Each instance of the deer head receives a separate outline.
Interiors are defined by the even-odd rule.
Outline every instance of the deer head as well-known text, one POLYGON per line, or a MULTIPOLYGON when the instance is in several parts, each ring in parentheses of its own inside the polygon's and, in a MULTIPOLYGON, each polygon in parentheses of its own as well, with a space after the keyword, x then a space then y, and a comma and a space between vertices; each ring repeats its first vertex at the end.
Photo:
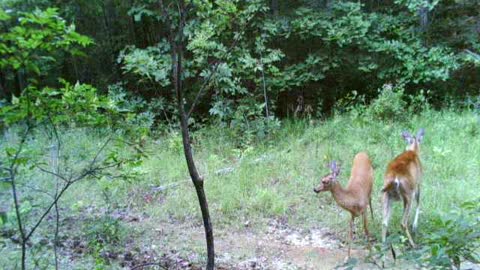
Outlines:
POLYGON ((422 128, 417 132, 417 134, 416 136, 412 136, 408 131, 404 131, 402 132, 402 136, 406 142, 407 144, 406 150, 415 151, 415 152, 419 152, 419 146, 420 144, 423 140, 425 132, 425 130, 426 129, 422 128))
POLYGON ((337 165, 336 161, 332 161, 329 166, 331 171, 330 173, 322 178, 321 181, 320 185, 315 188, 314 187, 314 192, 318 193, 320 192, 327 191, 331 190, 331 189, 333 185, 337 180, 337 178, 340 173, 340 169, 337 165))

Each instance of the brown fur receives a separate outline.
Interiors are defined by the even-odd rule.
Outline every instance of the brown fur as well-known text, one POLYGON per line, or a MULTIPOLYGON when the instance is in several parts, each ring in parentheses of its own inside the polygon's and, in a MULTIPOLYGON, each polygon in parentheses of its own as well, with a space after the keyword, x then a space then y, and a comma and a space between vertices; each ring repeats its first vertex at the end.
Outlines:
POLYGON ((415 151, 407 150, 398 156, 388 164, 384 179, 384 186, 382 190, 383 192, 388 191, 392 191, 394 188, 394 182, 395 178, 404 179, 402 184, 406 189, 411 190, 417 187, 421 183, 417 183, 420 179, 421 165, 420 160, 418 155, 415 151))
POLYGON ((423 137, 423 130, 420 139, 413 137, 409 137, 411 142, 408 146, 406 151, 399 155, 388 164, 384 179, 384 185, 382 189, 383 194, 383 219, 382 240, 385 241, 391 212, 391 202, 402 199, 404 204, 404 211, 402 221, 402 227, 405 231, 411 245, 415 248, 415 244, 408 228, 408 223, 412 202, 415 198, 417 202, 417 206, 413 228, 416 229, 418 219, 419 207, 420 186, 422 174, 422 168, 419 156, 420 152, 419 142, 423 137))
POLYGON ((368 230, 367 209, 369 205, 373 220, 373 214, 371 206, 371 196, 374 178, 373 168, 367 154, 363 152, 359 152, 354 158, 351 172, 351 176, 346 188, 343 188, 336 178, 333 172, 330 174, 323 177, 322 182, 318 187, 314 189, 315 192, 330 191, 335 200, 339 206, 351 213, 349 240, 348 257, 350 257, 351 246, 353 230, 353 225, 355 217, 362 215, 363 219, 365 233, 368 241, 369 234, 368 230))

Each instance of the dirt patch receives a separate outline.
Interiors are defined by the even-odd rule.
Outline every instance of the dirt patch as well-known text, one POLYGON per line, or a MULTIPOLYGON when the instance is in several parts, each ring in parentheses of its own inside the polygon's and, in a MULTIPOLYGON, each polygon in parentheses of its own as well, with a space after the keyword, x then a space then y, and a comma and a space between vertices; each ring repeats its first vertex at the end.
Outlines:
MULTIPOLYGON (((220 230, 215 230, 216 263, 219 269, 235 269, 239 270, 256 269, 333 269, 344 262, 346 255, 346 249, 340 240, 330 233, 328 229, 297 230, 271 220, 265 230, 260 230, 247 227, 228 232, 220 230)), ((199 226, 194 226, 163 224, 157 224, 162 228, 159 237, 164 238, 165 244, 176 250, 184 250, 178 256, 183 257, 185 268, 174 267, 171 269, 193 269, 200 264, 196 260, 200 257, 195 251, 204 254, 204 239, 203 228, 199 226), (186 265, 187 261, 192 264, 186 265)), ((352 255, 361 259, 366 255, 366 251, 353 248, 352 255)))

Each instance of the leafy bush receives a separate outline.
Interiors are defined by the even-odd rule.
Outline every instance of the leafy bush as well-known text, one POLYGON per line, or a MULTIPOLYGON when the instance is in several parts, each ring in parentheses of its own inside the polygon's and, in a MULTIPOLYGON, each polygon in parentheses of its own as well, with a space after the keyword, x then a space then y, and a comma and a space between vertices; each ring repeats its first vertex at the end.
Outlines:
POLYGON ((407 119, 408 115, 407 107, 407 103, 403 100, 404 94, 404 89, 398 86, 394 86, 390 84, 385 84, 379 91, 379 95, 367 108, 365 113, 370 119, 388 121, 403 121, 407 119))
POLYGON ((462 260, 466 260, 477 263, 480 263, 480 256, 479 252, 480 244, 480 198, 479 200, 464 203, 459 207, 446 214, 435 217, 431 222, 430 227, 430 233, 425 236, 425 243, 431 256, 428 258, 428 262, 431 264, 444 266, 449 269, 451 264, 459 268, 462 260))
POLYGON ((119 220, 108 216, 104 216, 97 219, 92 219, 91 223, 85 225, 83 229, 89 253, 95 258, 96 269, 105 269, 104 266, 111 264, 103 254, 109 250, 112 246, 117 245, 122 242, 126 235, 126 231, 119 220))
POLYGON ((264 108, 264 104, 257 104, 253 103, 243 104, 238 106, 229 125, 234 133, 236 138, 240 138, 240 143, 246 145, 250 144, 256 140, 261 140, 266 138, 268 134, 275 132, 280 126, 279 120, 272 116, 268 117, 268 118, 263 115, 264 108))
POLYGON ((95 245, 99 243, 103 245, 112 244, 116 244, 120 242, 123 238, 125 234, 125 231, 118 219, 113 218, 108 216, 106 216, 96 219, 92 219, 91 223, 85 225, 84 229, 84 233, 89 247, 93 247, 95 245))
POLYGON ((432 218, 428 223, 422 240, 423 248, 406 253, 406 259, 413 259, 423 266, 438 269, 451 269, 453 265, 458 269, 460 269, 461 262, 465 260, 476 263, 480 263, 480 255, 479 251, 480 245, 480 199, 464 203, 447 213, 441 214, 432 218))
POLYGON ((237 142, 243 147, 250 144, 257 140, 265 139, 268 135, 274 133, 280 126, 280 121, 272 115, 268 117, 265 116, 265 103, 259 103, 252 99, 245 99, 238 105, 231 100, 225 99, 219 99, 210 110, 210 114, 216 117, 216 121, 223 127, 229 127, 230 135, 240 141, 237 142))

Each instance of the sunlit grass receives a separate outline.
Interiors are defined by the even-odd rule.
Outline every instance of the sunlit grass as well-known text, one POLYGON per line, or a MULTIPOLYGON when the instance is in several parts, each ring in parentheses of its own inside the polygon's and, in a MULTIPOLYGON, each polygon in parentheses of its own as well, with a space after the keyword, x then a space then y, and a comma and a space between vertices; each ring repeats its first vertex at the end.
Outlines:
MULTIPOLYGON (((375 172, 375 179, 372 202, 375 218, 369 230, 379 239, 381 216, 381 190, 385 167, 389 161, 404 150, 405 144, 400 135, 402 130, 416 131, 422 127, 426 130, 424 142, 421 147, 421 158, 424 168, 419 229, 434 215, 448 210, 464 201, 478 197, 480 173, 480 124, 478 116, 469 111, 447 111, 427 111, 402 123, 375 121, 365 118, 340 115, 324 121, 284 121, 281 128, 267 140, 248 145, 238 143, 242 139, 232 137, 228 130, 210 127, 194 132, 193 136, 195 157, 200 173, 206 178, 205 186, 213 224, 217 232, 234 230, 248 223, 251 227, 260 228, 269 220, 277 218, 287 222, 290 226, 305 229, 328 227, 334 233, 342 236, 347 232, 349 214, 338 207, 330 194, 315 194, 312 189, 328 171, 326 164, 334 158, 341 166, 340 180, 343 185, 347 183, 353 157, 358 151, 366 151, 372 160, 375 172)), ((186 167, 180 135, 176 133, 150 140, 144 150, 147 156, 141 166, 135 169, 140 173, 137 178, 128 180, 116 179, 91 179, 76 184, 60 201, 64 217, 98 212, 105 213, 107 209, 126 209, 133 214, 140 215, 147 214, 152 225, 167 222, 201 225, 201 218, 197 198, 186 167), (159 187, 164 187, 163 191, 153 191, 159 187), (153 200, 146 198, 153 195, 153 200)), ((73 160, 82 160, 80 149, 89 150, 82 154, 91 156, 96 144, 104 141, 103 134, 80 133, 66 135, 64 152, 73 160)), ((390 226, 392 232, 400 231, 399 221, 402 205, 398 202, 394 208, 394 215, 390 226)), ((40 136, 30 147, 46 144, 40 136)), ((5 189, 3 199, 8 200, 8 194, 5 189)), ((43 180, 37 176, 37 184, 41 184, 43 180)))
MULTIPOLYGON (((375 218, 373 225, 375 234, 379 233, 381 217, 381 190, 385 167, 389 161, 404 150, 405 146, 400 134, 405 129, 415 132, 423 126, 426 130, 425 140, 420 151, 424 169, 422 188, 420 225, 433 214, 450 209, 454 205, 479 195, 478 180, 480 176, 480 144, 479 135, 480 125, 476 116, 472 112, 428 111, 404 123, 370 121, 345 115, 337 116, 330 120, 308 124, 304 122, 287 122, 269 142, 238 149, 234 148, 235 143, 224 137, 209 136, 209 132, 205 130, 198 136, 195 157, 200 169, 206 180, 206 190, 214 223, 226 225, 246 220, 259 220, 265 218, 286 218, 290 223, 300 227, 329 226, 333 228, 344 228, 349 216, 337 207, 329 194, 315 195, 312 190, 322 175, 327 173, 326 163, 334 158, 342 165, 341 182, 347 184, 352 159, 357 152, 366 150, 372 159, 375 171, 375 181, 373 195, 373 203, 375 218), (224 168, 233 168, 232 173, 216 175, 217 171, 224 168)), ((151 149, 155 154, 143 165, 147 176, 141 185, 163 185, 177 181, 188 180, 188 175, 181 151, 181 144, 176 143, 152 145, 156 150, 151 149)), ((166 191, 164 204, 150 206, 156 209, 157 214, 178 218, 199 217, 198 207, 193 187, 186 181, 166 191)), ((397 205, 392 226, 399 227, 398 218, 402 211, 397 205)), ((164 141, 178 140, 175 136, 164 141)), ((219 130, 209 131, 218 134, 219 130)))

